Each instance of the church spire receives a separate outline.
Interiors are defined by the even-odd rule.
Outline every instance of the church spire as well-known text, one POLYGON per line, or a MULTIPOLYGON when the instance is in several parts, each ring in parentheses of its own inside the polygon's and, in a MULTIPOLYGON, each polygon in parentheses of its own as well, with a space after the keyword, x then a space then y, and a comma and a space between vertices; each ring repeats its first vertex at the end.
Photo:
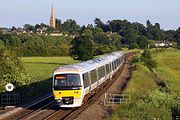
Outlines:
POLYGON ((50 21, 50 26, 51 28, 55 28, 55 20, 54 7, 54 0, 52 2, 51 14, 50 21))

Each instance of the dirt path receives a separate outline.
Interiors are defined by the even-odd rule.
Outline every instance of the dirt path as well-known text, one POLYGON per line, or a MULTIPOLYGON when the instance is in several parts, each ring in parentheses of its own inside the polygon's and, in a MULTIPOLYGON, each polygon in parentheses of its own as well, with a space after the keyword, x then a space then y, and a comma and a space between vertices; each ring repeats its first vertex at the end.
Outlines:
MULTIPOLYGON (((74 120, 103 120, 107 118, 107 117, 111 112, 108 108, 104 106, 104 93, 99 99, 84 111, 74 120)), ((127 84, 128 78, 130 73, 130 69, 131 65, 128 63, 126 63, 124 68, 121 74, 106 92, 107 93, 114 93, 112 94, 117 93, 115 94, 121 93, 123 89, 127 84)))

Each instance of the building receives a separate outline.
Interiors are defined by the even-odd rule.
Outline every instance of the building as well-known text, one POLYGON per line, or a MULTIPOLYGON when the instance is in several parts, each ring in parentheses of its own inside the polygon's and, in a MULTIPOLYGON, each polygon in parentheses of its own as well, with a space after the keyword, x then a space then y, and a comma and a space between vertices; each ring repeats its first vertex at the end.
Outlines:
POLYGON ((158 47, 163 47, 172 46, 174 44, 172 42, 166 41, 156 41, 155 46, 158 47))
POLYGON ((54 0, 52 2, 51 14, 50 19, 50 27, 54 29, 55 29, 55 20, 54 7, 54 0))

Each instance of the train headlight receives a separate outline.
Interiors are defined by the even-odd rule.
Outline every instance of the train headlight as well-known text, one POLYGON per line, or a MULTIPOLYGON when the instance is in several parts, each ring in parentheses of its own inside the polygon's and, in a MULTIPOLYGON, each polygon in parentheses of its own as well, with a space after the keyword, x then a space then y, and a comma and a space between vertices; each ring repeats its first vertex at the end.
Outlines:
POLYGON ((63 99, 56 99, 56 100, 59 104, 62 100, 63 99))

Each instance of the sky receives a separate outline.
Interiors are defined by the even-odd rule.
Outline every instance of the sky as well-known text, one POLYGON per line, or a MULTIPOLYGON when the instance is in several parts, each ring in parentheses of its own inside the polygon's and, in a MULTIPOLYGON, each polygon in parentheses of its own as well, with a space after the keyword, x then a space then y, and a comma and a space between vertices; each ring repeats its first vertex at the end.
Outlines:
MULTIPOLYGON (((180 0, 54 0, 55 17, 64 21, 68 19, 73 19, 77 21, 77 23, 81 25, 94 24, 94 18, 100 18, 103 22, 107 22, 108 20, 119 19, 123 20, 125 19, 131 22, 137 22, 141 23, 146 24, 146 20, 150 20, 153 24, 156 23, 160 23, 162 29, 168 30, 171 29, 176 29, 180 27, 180 0)), ((0 27, 10 27, 14 26, 19 27, 23 27, 24 24, 31 24, 33 25, 42 23, 49 24, 49 21, 51 12, 52 0, 0 0, 0 27)))

